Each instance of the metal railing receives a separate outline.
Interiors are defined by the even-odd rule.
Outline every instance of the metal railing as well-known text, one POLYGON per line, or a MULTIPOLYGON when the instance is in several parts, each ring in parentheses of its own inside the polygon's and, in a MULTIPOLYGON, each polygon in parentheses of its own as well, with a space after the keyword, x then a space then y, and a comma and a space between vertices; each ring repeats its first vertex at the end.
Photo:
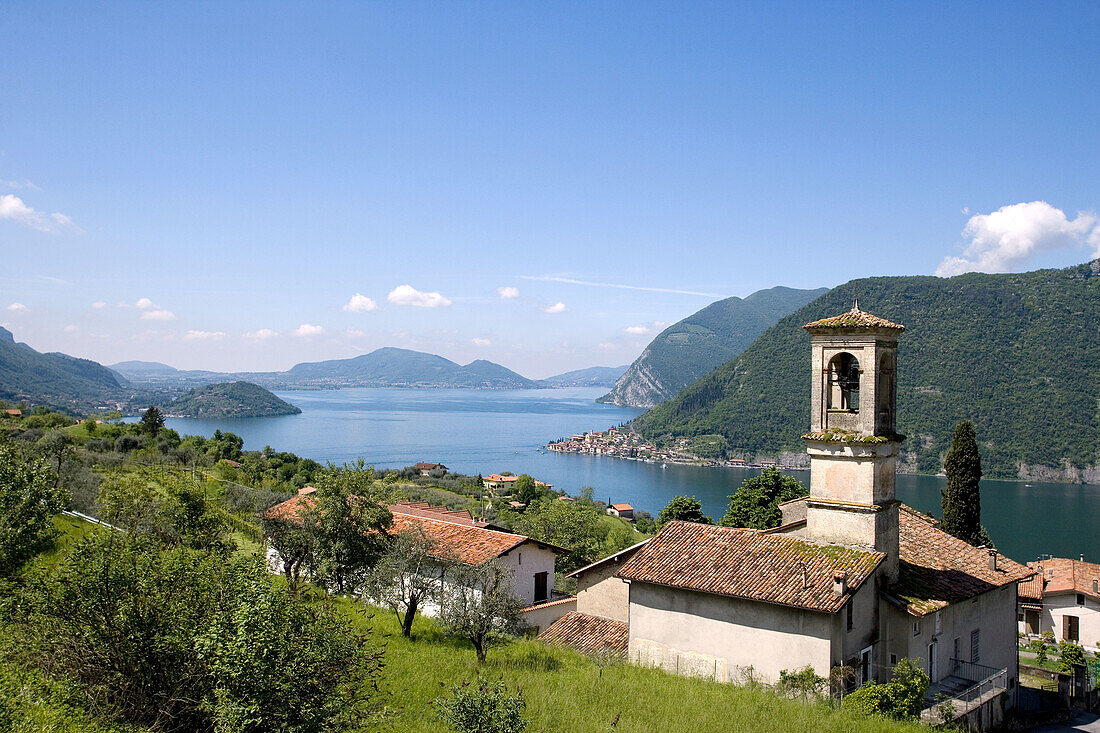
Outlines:
POLYGON ((986 679, 1006 670, 974 662, 967 661, 956 658, 951 658, 952 668, 951 675, 959 678, 973 682, 978 682, 986 679))
POLYGON ((1007 669, 1003 668, 999 669, 988 666, 956 659, 952 659, 953 665, 953 676, 976 683, 962 692, 952 695, 952 699, 966 703, 968 708, 973 701, 982 699, 986 695, 999 693, 1007 689, 1007 669))

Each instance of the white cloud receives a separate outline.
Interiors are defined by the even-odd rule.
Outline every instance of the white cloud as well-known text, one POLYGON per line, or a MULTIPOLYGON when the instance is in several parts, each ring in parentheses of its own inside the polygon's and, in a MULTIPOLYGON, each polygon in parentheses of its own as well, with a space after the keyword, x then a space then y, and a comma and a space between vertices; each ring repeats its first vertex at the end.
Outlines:
POLYGON ((387 301, 395 305, 427 308, 448 307, 452 301, 437 292, 421 292, 406 284, 395 287, 387 296, 387 301))
POLYGON ((28 310, 27 306, 19 302, 14 302, 7 306, 6 310, 10 312, 20 312, 28 310))
POLYGON ((64 229, 76 229, 68 216, 56 212, 52 214, 38 211, 28 205, 20 198, 12 194, 2 194, 0 198, 0 219, 8 219, 41 232, 58 233, 64 229))
POLYGON ((263 340, 278 336, 278 333, 270 329, 263 328, 253 332, 248 332, 244 334, 245 337, 250 339, 263 340))
POLYGON ((177 319, 176 318, 175 314, 170 311, 161 309, 154 310, 143 310, 140 317, 143 320, 168 321, 177 319))
POLYGON ((75 325, 71 324, 64 327, 64 332, 69 333, 75 333, 79 331, 79 327, 75 325))
POLYGON ((1005 206, 990 214, 980 214, 970 217, 961 235, 970 240, 960 256, 947 256, 936 269, 936 276, 947 277, 974 271, 993 273, 1008 272, 1025 263, 1040 253, 1085 245, 1095 248, 1094 256, 1100 257, 1100 220, 1093 214, 1078 211, 1077 218, 1070 220, 1063 211, 1044 201, 1035 201, 1005 206))
POLYGON ((502 286, 497 288, 498 295, 503 299, 510 299, 519 298, 520 292, 518 288, 511 286, 502 286))
POLYGON ((103 301, 96 301, 91 304, 91 307, 96 310, 100 310, 105 308, 109 305, 103 301))
POLYGON ((476 346, 483 347, 487 347, 493 345, 490 339, 476 337, 471 339, 471 343, 476 346))
POLYGON ((24 181, 4 180, 0 180, 0 187, 2 187, 16 190, 26 188, 40 193, 42 189, 28 180, 22 180, 24 181))
POLYGON ((624 332, 633 335, 647 335, 664 329, 668 324, 662 321, 656 321, 646 324, 640 324, 629 326, 624 328, 624 332))
POLYGON ((357 313, 370 312, 376 311, 380 308, 374 300, 357 292, 349 300, 342 308, 345 311, 357 313))
POLYGON ((216 331, 188 330, 185 334, 185 338, 191 340, 200 340, 204 341, 211 340, 219 340, 225 337, 227 333, 220 331, 216 331))
POLYGON ((300 337, 306 337, 320 335, 326 331, 322 326, 317 325, 313 325, 306 323, 308 324, 301 324, 298 328, 293 331, 293 335, 300 337))
POLYGON ((142 298, 135 302, 135 307, 139 309, 154 309, 158 307, 149 299, 147 298, 142 298))
POLYGON ((553 305, 542 308, 543 311, 550 314, 556 314, 566 312, 570 309, 562 302, 560 301, 553 305))
POLYGON ((601 282, 587 281, 557 276, 520 276, 524 279, 543 282, 551 282, 596 287, 642 291, 707 297, 714 298, 726 298, 728 295, 679 289, 640 286, 601 282))

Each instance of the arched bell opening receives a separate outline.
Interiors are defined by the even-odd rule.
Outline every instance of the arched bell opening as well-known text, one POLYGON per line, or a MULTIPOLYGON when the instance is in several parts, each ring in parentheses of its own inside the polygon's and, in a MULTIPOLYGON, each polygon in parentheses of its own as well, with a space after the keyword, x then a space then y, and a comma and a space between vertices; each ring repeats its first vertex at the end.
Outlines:
POLYGON ((860 381, 861 377, 859 361, 852 354, 845 352, 838 353, 830 360, 828 370, 828 393, 827 409, 832 410, 839 410, 858 413, 860 405, 860 381))
POLYGON ((894 357, 889 353, 883 353, 880 359, 877 374, 876 399, 876 433, 883 434, 893 433, 895 428, 896 400, 896 369, 894 357))

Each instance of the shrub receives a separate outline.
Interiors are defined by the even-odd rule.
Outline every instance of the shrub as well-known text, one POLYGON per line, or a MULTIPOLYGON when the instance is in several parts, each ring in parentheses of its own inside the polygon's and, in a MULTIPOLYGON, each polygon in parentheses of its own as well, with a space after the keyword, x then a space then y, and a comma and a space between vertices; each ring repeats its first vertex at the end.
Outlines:
POLYGON ((781 694, 792 697, 797 697, 803 699, 820 695, 825 687, 826 679, 817 675, 811 666, 807 665, 804 669, 792 673, 788 670, 781 670, 777 690, 781 694))
POLYGON ((452 688, 452 697, 436 701, 435 705, 439 717, 458 733, 520 733, 526 729, 527 725, 522 716, 525 706, 520 694, 512 695, 501 681, 489 682, 479 679, 476 685, 466 684, 452 688))
POLYGON ((897 719, 916 718, 920 715, 930 683, 928 675, 912 660, 907 658, 899 661, 895 668, 890 682, 881 684, 875 683, 867 683, 843 699, 842 707, 861 715, 880 715, 897 719))
POLYGON ((1084 651, 1081 647, 1068 641, 1062 641, 1059 647, 1059 653, 1061 657, 1061 666, 1063 671, 1071 672, 1074 665, 1085 665, 1084 651))

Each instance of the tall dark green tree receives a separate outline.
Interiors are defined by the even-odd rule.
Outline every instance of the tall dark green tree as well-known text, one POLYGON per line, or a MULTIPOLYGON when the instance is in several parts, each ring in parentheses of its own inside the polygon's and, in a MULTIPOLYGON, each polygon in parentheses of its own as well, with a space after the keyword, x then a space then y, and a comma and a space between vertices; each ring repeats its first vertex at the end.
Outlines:
POLYGON ((142 431, 150 435, 155 436, 165 423, 164 418, 160 411, 157 407, 153 406, 146 410, 143 414, 140 422, 142 431))
POLYGON ((973 545, 984 544, 987 537, 981 525, 980 480, 982 475, 981 458, 978 449, 974 427, 970 421, 963 421, 956 426, 951 447, 945 457, 944 465, 947 481, 942 493, 943 520, 940 527, 948 533, 973 545))

